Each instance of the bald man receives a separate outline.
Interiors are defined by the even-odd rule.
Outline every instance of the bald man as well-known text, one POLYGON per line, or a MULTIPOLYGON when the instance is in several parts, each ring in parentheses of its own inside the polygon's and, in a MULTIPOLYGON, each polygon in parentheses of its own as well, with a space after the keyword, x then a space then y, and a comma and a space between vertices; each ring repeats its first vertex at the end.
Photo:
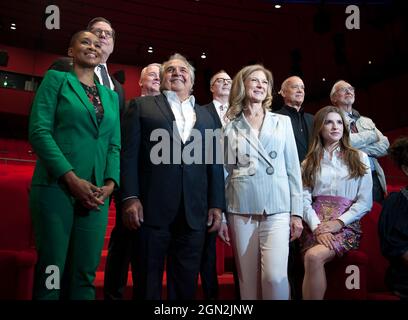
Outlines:
MULTIPOLYGON (((290 117, 295 138, 300 164, 304 159, 308 151, 309 144, 312 133, 313 125, 313 115, 304 112, 303 104, 305 95, 305 87, 301 78, 296 76, 291 76, 283 81, 279 93, 282 97, 284 101, 284 106, 276 112, 290 117)), ((295 300, 301 299, 301 288, 302 276, 300 270, 302 270, 303 266, 300 259, 299 260, 300 254, 299 244, 297 240, 290 242, 289 248, 288 269, 288 274, 291 290, 291 298, 295 300)))
POLYGON ((280 110, 276 111, 276 113, 286 115, 290 117, 294 134, 295 136, 300 164, 304 159, 308 151, 309 141, 312 133, 313 125, 313 115, 304 112, 303 104, 305 95, 305 87, 302 79, 296 76, 292 76, 283 81, 279 92, 283 99, 285 104, 280 110))

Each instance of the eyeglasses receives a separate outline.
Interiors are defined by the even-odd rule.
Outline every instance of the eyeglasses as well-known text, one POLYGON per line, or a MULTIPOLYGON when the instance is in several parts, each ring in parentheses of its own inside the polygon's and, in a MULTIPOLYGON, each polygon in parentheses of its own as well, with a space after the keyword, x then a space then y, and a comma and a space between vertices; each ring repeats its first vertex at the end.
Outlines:
POLYGON ((104 32, 106 38, 113 38, 114 34, 114 31, 113 30, 109 31, 109 30, 96 29, 92 29, 92 34, 93 32, 96 36, 100 37, 104 32))
POLYGON ((347 91, 353 93, 355 92, 355 88, 351 86, 347 86, 349 87, 342 87, 337 89, 336 91, 340 93, 345 93, 347 91))
POLYGON ((220 84, 223 83, 230 84, 232 83, 232 79, 222 78, 217 78, 213 83, 213 84, 216 83, 220 84))

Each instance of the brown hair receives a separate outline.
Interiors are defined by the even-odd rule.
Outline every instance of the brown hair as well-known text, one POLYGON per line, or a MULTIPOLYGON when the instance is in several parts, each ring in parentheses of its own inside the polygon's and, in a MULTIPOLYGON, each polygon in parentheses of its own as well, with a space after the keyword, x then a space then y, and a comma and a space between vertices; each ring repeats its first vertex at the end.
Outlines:
POLYGON ((103 22, 108 24, 112 29, 112 37, 115 42, 115 34, 116 36, 115 30, 114 30, 110 21, 103 17, 95 17, 89 21, 86 29, 92 32, 93 25, 99 22, 103 22))
POLYGON ((229 99, 229 107, 227 111, 226 116, 228 119, 232 120, 241 114, 245 106, 246 100, 245 86, 244 84, 245 80, 254 72, 259 71, 263 71, 268 81, 267 95, 265 99, 262 103, 263 110, 269 110, 272 103, 272 97, 273 77, 271 72, 263 66, 258 64, 259 65, 253 65, 247 66, 241 69, 236 75, 233 80, 230 94, 229 99))
POLYGON ((358 150, 351 147, 349 140, 349 132, 346 126, 344 117, 341 111, 338 107, 330 106, 326 106, 317 112, 314 117, 314 124, 311 142, 308 153, 302 164, 302 175, 303 185, 306 187, 313 187, 315 183, 316 174, 320 169, 320 164, 323 157, 323 150, 324 142, 321 133, 326 118, 329 113, 336 113, 340 115, 343 123, 343 135, 339 142, 339 146, 341 147, 342 157, 349 170, 349 178, 355 178, 363 176, 368 168, 361 162, 358 150))

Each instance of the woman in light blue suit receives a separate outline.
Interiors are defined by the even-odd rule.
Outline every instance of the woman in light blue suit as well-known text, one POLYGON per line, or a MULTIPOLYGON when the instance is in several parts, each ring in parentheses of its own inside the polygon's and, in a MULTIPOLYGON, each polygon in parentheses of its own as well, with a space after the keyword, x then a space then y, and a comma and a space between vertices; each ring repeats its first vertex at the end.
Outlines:
MULTIPOLYGON (((238 72, 233 81, 230 98, 230 106, 226 116, 231 120, 225 128, 225 167, 228 173, 226 181, 227 220, 231 235, 234 254, 238 272, 242 299, 276 299, 285 300, 289 299, 289 287, 287 275, 288 248, 290 239, 298 238, 302 230, 302 191, 301 174, 296 145, 289 117, 269 112, 272 99, 271 93, 273 81, 271 72, 260 65, 253 65, 244 68, 238 72)), ((228 228, 224 224, 219 237, 228 240, 228 228)))

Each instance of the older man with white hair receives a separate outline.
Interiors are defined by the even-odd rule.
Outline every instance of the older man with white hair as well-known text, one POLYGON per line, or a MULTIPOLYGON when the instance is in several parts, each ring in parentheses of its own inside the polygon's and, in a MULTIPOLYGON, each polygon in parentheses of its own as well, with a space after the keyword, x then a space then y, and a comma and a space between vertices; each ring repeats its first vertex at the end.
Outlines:
POLYGON ((333 105, 339 107, 342 111, 345 117, 347 123, 346 124, 350 131, 350 141, 353 147, 366 153, 369 157, 373 181, 373 200, 382 203, 386 190, 385 174, 378 161, 377 158, 385 156, 389 147, 389 141, 376 127, 374 123, 370 118, 361 116, 357 110, 352 107, 355 101, 355 88, 345 81, 341 80, 336 82, 333 86, 330 94, 330 98, 333 105))

